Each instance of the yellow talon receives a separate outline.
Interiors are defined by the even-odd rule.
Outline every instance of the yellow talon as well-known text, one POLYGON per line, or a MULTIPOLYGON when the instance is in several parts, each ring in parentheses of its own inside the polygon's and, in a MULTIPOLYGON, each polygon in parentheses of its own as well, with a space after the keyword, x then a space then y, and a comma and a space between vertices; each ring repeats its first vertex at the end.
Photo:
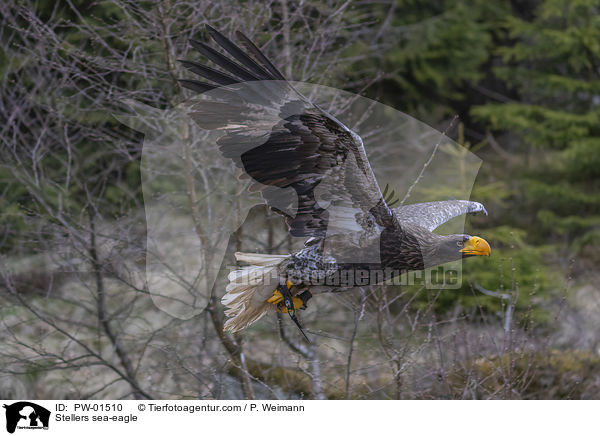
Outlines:
MULTIPOLYGON (((288 310, 283 303, 284 299, 280 291, 275 290, 272 296, 266 300, 266 303, 269 303, 277 305, 277 310, 282 313, 288 313, 288 310)), ((294 306, 294 311, 300 308, 305 304, 300 298, 296 297, 292 297, 292 301, 294 306)), ((293 285, 292 281, 286 280, 286 285, 289 290, 293 285)))
MULTIPOLYGON (((277 290, 275 290, 270 298, 265 301, 268 303, 277 304, 283 301, 283 297, 281 293, 277 290)), ((292 281, 286 280, 286 285, 289 290, 293 285, 292 281)))
POLYGON ((265 301, 268 303, 277 304, 282 301, 283 301, 283 295, 277 290, 275 290, 273 294, 270 298, 265 301))

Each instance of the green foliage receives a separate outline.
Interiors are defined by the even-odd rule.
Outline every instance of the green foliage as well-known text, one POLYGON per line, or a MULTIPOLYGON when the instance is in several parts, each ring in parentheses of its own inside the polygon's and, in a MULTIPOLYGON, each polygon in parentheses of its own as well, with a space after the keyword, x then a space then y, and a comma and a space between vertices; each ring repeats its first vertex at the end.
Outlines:
POLYGON ((0 253, 7 251, 7 248, 18 244, 21 235, 27 230, 26 213, 22 208, 22 204, 27 202, 28 197, 26 188, 22 185, 14 181, 6 169, 0 168, 0 187, 4 188, 4 195, 0 196, 0 253))
MULTIPOLYGON (((401 67, 411 73, 415 82, 422 86, 429 86, 438 89, 447 89, 448 95, 456 97, 456 92, 452 87, 466 80, 477 80, 481 75, 479 67, 487 59, 490 37, 485 26, 478 21, 481 9, 471 7, 465 2, 451 2, 442 11, 421 21, 415 22, 419 17, 419 12, 412 14, 398 14, 396 18, 400 34, 400 44, 388 53, 388 61, 401 67)), ((417 6, 426 8, 431 6, 429 2, 417 6)))
MULTIPOLYGON (((485 74, 482 67, 489 59, 493 44, 493 35, 500 20, 508 11, 509 3, 504 1, 493 3, 481 0, 439 1, 418 1, 400 2, 393 8, 392 29, 384 37, 389 49, 383 51, 378 61, 378 69, 385 73, 384 79, 369 89, 369 93, 379 100, 403 109, 428 122, 435 122, 442 116, 455 113, 452 102, 465 100, 465 84, 479 81, 485 74)), ((380 20, 388 19, 389 7, 377 6, 375 12, 380 20)), ((359 63, 355 69, 362 72, 364 65, 359 63)))
POLYGON ((513 187, 521 202, 521 209, 527 213, 539 224, 532 231, 538 241, 561 241, 565 235, 571 243, 576 237, 582 244, 586 233, 595 229, 600 221, 600 197, 597 190, 600 185, 600 110, 598 106, 598 91, 600 84, 600 13, 595 2, 584 0, 545 0, 538 3, 533 15, 528 19, 506 16, 503 25, 506 37, 495 51, 503 62, 493 72, 517 93, 515 101, 507 104, 490 103, 472 108, 471 116, 495 130, 506 131, 518 135, 518 142, 515 148, 528 156, 525 167, 513 187))
POLYGON ((557 109, 553 109, 540 105, 516 103, 508 104, 492 104, 474 108, 471 112, 475 119, 488 121, 492 129, 504 129, 522 134, 526 142, 536 147, 548 147, 563 148, 568 147, 571 140, 586 138, 595 132, 600 121, 598 112, 590 112, 582 114, 572 113, 557 109))
POLYGON ((596 137, 590 137, 577 141, 573 141, 567 149, 562 154, 561 159, 565 164, 565 169, 568 173, 570 179, 576 181, 584 181, 592 179, 596 180, 600 179, 600 138, 596 137))

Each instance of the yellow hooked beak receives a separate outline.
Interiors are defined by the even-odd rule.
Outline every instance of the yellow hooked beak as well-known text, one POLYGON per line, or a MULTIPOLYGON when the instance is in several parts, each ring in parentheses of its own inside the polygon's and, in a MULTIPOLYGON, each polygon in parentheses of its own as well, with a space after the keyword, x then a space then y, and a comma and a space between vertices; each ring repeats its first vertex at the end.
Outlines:
POLYGON ((490 256, 491 252, 491 248, 487 241, 482 238, 476 236, 472 236, 469 240, 465 242, 464 247, 459 251, 467 255, 490 256))

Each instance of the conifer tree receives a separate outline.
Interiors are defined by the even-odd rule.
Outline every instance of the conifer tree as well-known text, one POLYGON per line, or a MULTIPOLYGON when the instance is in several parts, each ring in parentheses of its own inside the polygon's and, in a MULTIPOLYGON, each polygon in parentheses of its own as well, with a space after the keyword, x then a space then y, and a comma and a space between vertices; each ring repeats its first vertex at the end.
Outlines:
POLYGON ((597 2, 586 0, 545 0, 539 3, 532 14, 514 14, 505 20, 506 39, 498 51, 503 64, 495 69, 495 75, 511 87, 518 97, 516 101, 505 103, 491 103, 473 108, 471 114, 497 131, 506 132, 503 145, 517 154, 524 167, 518 170, 524 175, 515 187, 515 200, 521 205, 517 216, 530 218, 520 225, 529 228, 531 237, 539 242, 566 240, 574 247, 582 247, 600 236, 597 228, 600 223, 600 69, 600 12, 597 2))

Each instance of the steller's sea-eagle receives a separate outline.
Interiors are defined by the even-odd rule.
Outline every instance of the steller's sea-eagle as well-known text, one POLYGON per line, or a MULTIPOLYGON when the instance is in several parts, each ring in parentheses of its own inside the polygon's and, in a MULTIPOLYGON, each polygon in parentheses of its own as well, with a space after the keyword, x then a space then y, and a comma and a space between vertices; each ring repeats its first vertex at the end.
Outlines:
POLYGON ((213 97, 191 104, 190 114, 198 125, 208 130, 223 132, 217 143, 223 155, 231 159, 255 185, 251 188, 260 190, 267 205, 285 217, 291 235, 308 238, 304 249, 289 255, 236 253, 237 260, 251 265, 228 275, 230 282, 222 299, 228 317, 224 329, 234 332, 245 328, 270 311, 289 313, 300 328, 294 311, 304 307, 313 293, 379 283, 406 271, 419 270, 475 255, 491 255, 490 246, 483 238, 464 234, 438 235, 433 230, 450 219, 466 213, 487 212, 481 203, 462 200, 441 201, 408 205, 392 208, 389 196, 381 192, 359 136, 296 90, 254 44, 240 32, 236 34, 245 50, 208 25, 207 30, 214 41, 232 57, 227 57, 204 43, 192 40, 191 45, 222 70, 189 61, 181 61, 190 71, 210 81, 180 80, 184 87, 213 97), (259 125, 261 116, 274 111, 278 122, 268 124, 261 134, 250 130, 248 119, 259 125))

